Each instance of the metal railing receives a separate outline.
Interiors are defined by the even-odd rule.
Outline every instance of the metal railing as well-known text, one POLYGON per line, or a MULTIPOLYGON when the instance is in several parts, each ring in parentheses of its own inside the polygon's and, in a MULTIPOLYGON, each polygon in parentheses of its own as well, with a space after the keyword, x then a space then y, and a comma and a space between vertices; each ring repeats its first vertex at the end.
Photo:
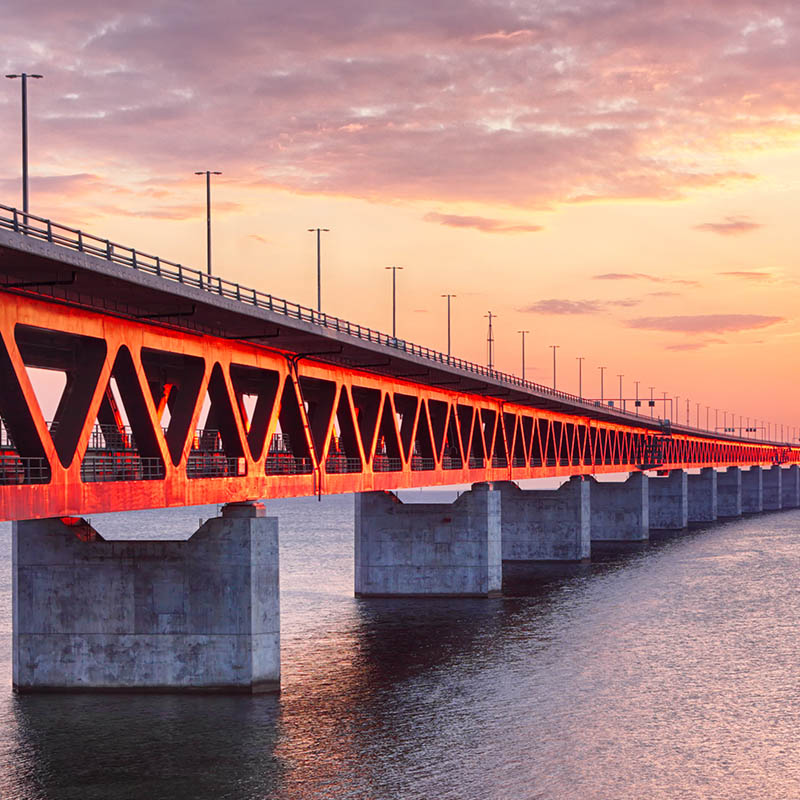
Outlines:
POLYGON ((327 456, 325 463, 325 472, 328 474, 341 474, 362 472, 362 466, 360 458, 349 458, 342 454, 336 454, 327 456))
POLYGON ((435 460, 432 458, 427 458, 419 456, 412 456, 410 463, 411 471, 426 471, 435 469, 435 460))
POLYGON ((313 472, 313 461, 309 458, 294 457, 291 453, 269 453, 265 460, 265 473, 268 475, 286 475, 309 474, 313 472))
POLYGON ((123 454, 105 455, 87 454, 81 464, 81 481, 86 482, 105 482, 151 480, 159 480, 165 478, 165 470, 163 462, 157 457, 142 457, 137 455, 123 454))
POLYGON ((51 470, 47 459, 42 457, 22 457, 15 455, 0 455, 0 485, 23 485, 49 483, 51 478, 51 470))
POLYGON ((240 477, 246 475, 246 462, 244 458, 226 456, 220 452, 191 451, 187 461, 187 477, 193 479, 215 477, 240 477))
POLYGON ((402 459, 394 457, 389 457, 382 454, 376 454, 373 459, 372 467, 374 472, 393 472, 402 470, 402 459))

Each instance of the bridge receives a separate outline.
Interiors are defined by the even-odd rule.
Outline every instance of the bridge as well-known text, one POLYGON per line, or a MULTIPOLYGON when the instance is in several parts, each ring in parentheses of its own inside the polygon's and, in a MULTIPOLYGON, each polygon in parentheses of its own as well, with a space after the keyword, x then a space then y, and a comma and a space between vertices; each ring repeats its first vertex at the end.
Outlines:
POLYGON ((503 560, 580 560, 589 556, 592 541, 646 540, 652 527, 682 529, 693 523, 800 505, 799 443, 730 435, 656 417, 653 405, 629 411, 525 381, 18 210, 0 205, 0 519, 15 523, 15 678, 16 688, 275 688, 279 676, 277 617, 277 522, 265 517, 260 498, 356 492, 356 594, 483 595, 499 592, 503 560), (208 522, 186 543, 107 542, 81 518, 90 513, 224 503, 223 517, 208 522), (457 484, 475 485, 452 506, 402 506, 385 491, 457 484), (30 370, 61 372, 64 387, 51 419, 43 412, 30 370), (559 491, 521 491, 514 483, 530 478, 570 477, 559 491), (201 635, 214 641, 207 653, 186 666, 186 648, 201 635), (630 472, 626 483, 597 482, 594 474, 630 472), (231 584, 248 596, 246 614, 231 595, 231 584), (140 587, 119 588, 133 572, 146 578, 140 587), (147 649, 147 658, 128 658, 132 646, 147 649), (59 610, 41 606, 42 591, 59 610), (240 575, 244 550, 251 570, 240 575), (97 638, 76 631, 90 627, 97 638))

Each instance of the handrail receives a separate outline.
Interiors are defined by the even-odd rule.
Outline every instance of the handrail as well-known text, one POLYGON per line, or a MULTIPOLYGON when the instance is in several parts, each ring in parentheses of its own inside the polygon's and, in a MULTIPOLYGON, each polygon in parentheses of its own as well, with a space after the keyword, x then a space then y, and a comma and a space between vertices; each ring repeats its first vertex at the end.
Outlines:
MULTIPOLYGON (((510 385, 569 402, 594 411, 599 407, 606 413, 645 425, 653 425, 656 420, 549 387, 460 358, 453 357, 436 350, 409 342, 369 328, 260 291, 117 243, 5 205, 0 204, 0 227, 37 239, 92 255, 123 266, 273 312, 362 340, 374 343, 510 385)), ((776 441, 742 439, 734 436, 717 438, 775 444, 790 444, 776 441)), ((707 434, 713 431, 687 425, 680 425, 682 430, 707 434)))

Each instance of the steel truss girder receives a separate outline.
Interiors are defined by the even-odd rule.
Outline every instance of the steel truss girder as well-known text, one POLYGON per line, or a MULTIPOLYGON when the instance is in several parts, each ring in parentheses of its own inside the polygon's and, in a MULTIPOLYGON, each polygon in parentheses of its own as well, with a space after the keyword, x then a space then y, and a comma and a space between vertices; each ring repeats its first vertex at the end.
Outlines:
MULTIPOLYGON (((620 472, 640 467, 655 434, 650 428, 601 421, 514 404, 497 399, 333 365, 269 347, 191 333, 155 324, 78 309, 20 294, 1 293, 0 304, 0 415, 20 443, 19 454, 39 458, 49 466, 49 481, 37 483, 0 477, 0 521, 137 509, 218 503, 264 498, 449 485, 474 482, 620 472), (132 423, 141 453, 158 468, 148 479, 86 480, 85 468, 96 420, 120 421, 109 386, 113 374, 132 423), (64 347, 72 354, 70 402, 62 401, 58 429, 48 429, 25 366, 52 366, 64 360, 64 347), (195 431, 208 393, 222 441, 221 464, 235 463, 233 475, 206 476, 196 470, 195 431), (304 471, 269 474, 275 463, 287 460, 269 449, 279 425, 284 434, 291 428, 293 445, 308 467, 304 471), (184 386, 177 391, 167 372, 177 368, 184 386), (172 420, 165 434, 160 424, 166 406, 172 420), (257 396, 254 410, 247 412, 243 395, 257 396)), ((800 450, 750 442, 676 434, 660 442, 661 469, 765 465, 800 462, 800 450)), ((5 450, 0 459, 13 457, 13 450, 5 450)))

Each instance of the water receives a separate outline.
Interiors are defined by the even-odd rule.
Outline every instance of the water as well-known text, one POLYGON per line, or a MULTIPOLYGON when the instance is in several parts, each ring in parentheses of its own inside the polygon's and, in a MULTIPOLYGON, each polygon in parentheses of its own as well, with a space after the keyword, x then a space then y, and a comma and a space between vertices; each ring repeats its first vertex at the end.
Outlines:
MULTIPOLYGON (((798 647, 800 550, 800 511, 746 518, 654 543, 637 552, 612 556, 565 576, 543 579, 521 572, 506 584, 506 597, 494 600, 357 600, 352 597, 352 497, 269 501, 281 527, 283 693, 278 697, 151 696, 123 695, 13 696, 10 687, 10 526, 0 526, 0 755, 0 797, 33 800, 56 798, 277 798, 512 800, 683 798, 798 800, 800 794, 800 651, 798 647)), ((125 537, 142 530, 172 538, 185 537, 215 507, 96 516, 92 523, 107 536, 125 537)))

